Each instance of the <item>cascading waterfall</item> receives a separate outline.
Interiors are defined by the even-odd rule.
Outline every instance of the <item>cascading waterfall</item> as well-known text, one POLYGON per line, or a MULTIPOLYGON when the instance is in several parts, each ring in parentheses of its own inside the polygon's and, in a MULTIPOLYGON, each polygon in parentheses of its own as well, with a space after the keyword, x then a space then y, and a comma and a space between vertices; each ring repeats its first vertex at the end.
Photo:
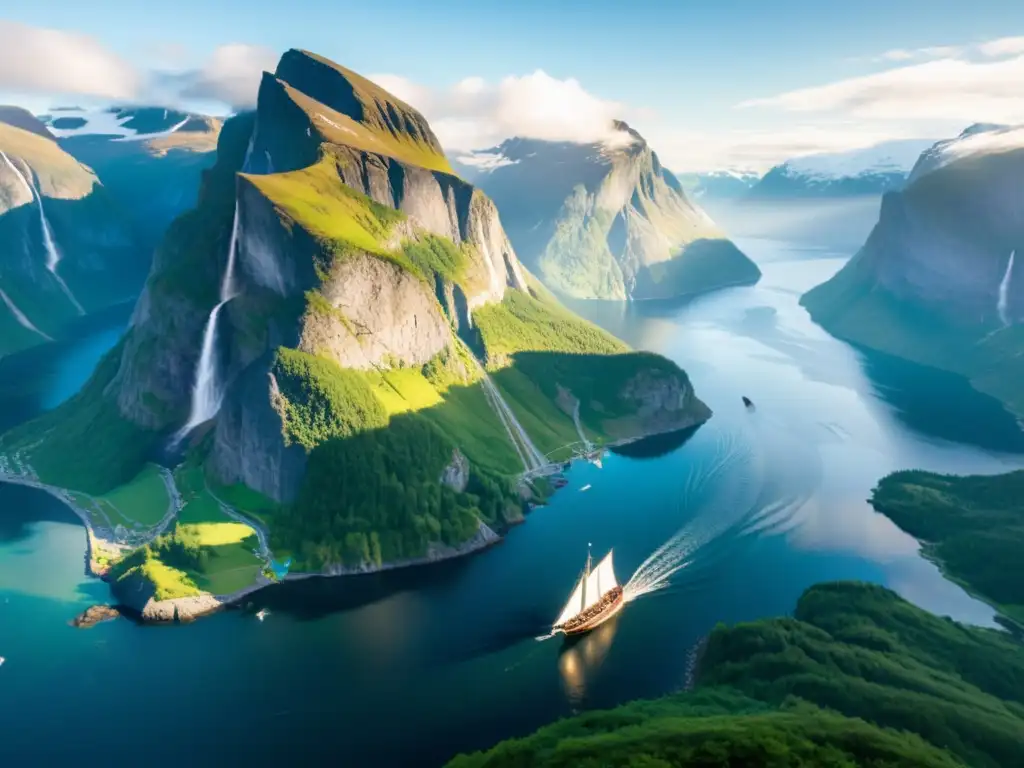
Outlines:
POLYGON ((65 282, 57 272, 57 268, 61 260, 61 255, 56 245, 50 225, 45 213, 42 197, 31 177, 31 170, 26 176, 4 152, 0 150, 0 155, 7 165, 18 177, 29 192, 33 200, 37 203, 39 214, 44 245, 46 252, 46 268, 52 274, 67 297, 79 314, 85 314, 84 309, 74 296, 65 282))
POLYGON ((236 295, 234 274, 239 228, 239 209, 237 199, 235 209, 226 268, 221 283, 219 303, 212 309, 204 329, 201 351, 192 393, 190 412, 187 422, 176 434, 173 443, 179 443, 196 427, 214 417, 219 410, 224 394, 219 384, 217 373, 216 347, 217 339, 217 321, 221 310, 226 303, 236 295))
POLYGON ((523 464, 526 471, 530 471, 540 469, 548 463, 546 457, 536 448, 526 431, 522 426, 487 373, 482 363, 473 355, 475 361, 482 376, 481 380, 484 392, 492 408, 501 421, 516 452, 523 464))
POLYGON ((1015 250, 1010 254, 1005 273, 998 288, 997 311, 1001 321, 1005 327, 1009 327, 1011 322, 1008 311, 1008 307, 1009 289, 1013 271, 1015 255, 1015 250))
POLYGON ((3 302, 19 324, 28 330, 38 334, 48 341, 54 340, 42 331, 31 322, 28 318, 16 305, 4 291, 0 288, 0 301, 3 302))

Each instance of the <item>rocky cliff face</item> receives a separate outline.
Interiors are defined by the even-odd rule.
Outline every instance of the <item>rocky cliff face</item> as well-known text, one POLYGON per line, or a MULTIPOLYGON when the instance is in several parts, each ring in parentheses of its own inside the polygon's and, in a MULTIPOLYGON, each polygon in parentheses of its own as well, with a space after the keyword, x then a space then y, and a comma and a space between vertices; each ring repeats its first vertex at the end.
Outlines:
POLYGON ((939 143, 922 155, 905 190, 884 196, 878 223, 861 249, 834 278, 805 295, 803 303, 820 323, 837 334, 874 347, 969 376, 976 384, 1018 407, 1024 405, 1024 390, 1014 395, 1009 384, 1020 349, 1024 349, 1019 324, 1024 317, 1024 266, 1017 267, 1015 254, 1024 253, 1024 187, 1019 183, 1024 171, 1024 130, 976 126, 954 140, 939 143))
POLYGON ((496 201, 516 252, 552 291, 577 298, 632 299, 668 298, 699 293, 723 286, 756 282, 760 274, 755 265, 739 252, 701 208, 688 199, 676 178, 662 166, 656 153, 638 133, 619 121, 610 141, 590 145, 511 138, 500 146, 459 158, 460 170, 496 201))
POLYGON ((147 269, 131 233, 96 176, 43 134, 0 122, 0 336, 0 355, 59 337, 83 315, 136 296, 147 269))

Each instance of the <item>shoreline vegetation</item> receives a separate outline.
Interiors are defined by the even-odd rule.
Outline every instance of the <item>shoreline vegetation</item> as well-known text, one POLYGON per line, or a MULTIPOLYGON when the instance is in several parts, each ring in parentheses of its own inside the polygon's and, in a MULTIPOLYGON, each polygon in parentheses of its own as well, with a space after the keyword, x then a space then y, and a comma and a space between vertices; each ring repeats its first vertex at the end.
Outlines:
POLYGON ((777 768, 798 765, 847 765, 999 768, 1018 764, 1024 752, 1024 647, 1003 631, 966 626, 920 609, 882 586, 854 582, 835 582, 811 586, 801 596, 792 617, 770 618, 728 626, 719 624, 700 645, 695 686, 657 699, 637 700, 610 710, 590 711, 561 720, 522 737, 505 740, 486 751, 455 756, 448 768, 489 768, 586 766, 753 765, 777 768))
POLYGON ((874 508, 920 542, 923 556, 935 562, 945 576, 994 608, 1001 623, 1024 636, 1024 529, 1024 470, 994 475, 961 476, 910 470, 893 473, 881 479, 872 492, 870 502, 874 508))

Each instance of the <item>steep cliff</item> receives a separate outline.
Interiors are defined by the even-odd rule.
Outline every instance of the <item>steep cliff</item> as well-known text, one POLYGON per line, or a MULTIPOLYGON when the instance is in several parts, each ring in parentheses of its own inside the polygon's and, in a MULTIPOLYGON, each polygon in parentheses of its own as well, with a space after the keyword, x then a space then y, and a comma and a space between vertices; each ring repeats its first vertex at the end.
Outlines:
POLYGON ((460 173, 477 183, 496 202, 516 252, 549 289, 568 297, 610 299, 663 299, 697 294, 725 286, 755 283, 761 274, 755 265, 734 246, 700 207, 688 200, 679 182, 662 164, 647 142, 625 123, 616 122, 609 141, 586 145, 515 138, 491 149, 458 158, 460 173))
POLYGON ((0 355, 60 337, 80 316, 137 296, 147 268, 130 231, 96 176, 38 130, 27 130, 0 121, 0 355))
MULTIPOLYGON (((518 262, 491 199, 454 175, 423 116, 369 81, 316 55, 289 50, 273 75, 265 73, 256 111, 227 120, 220 135, 216 163, 206 172, 197 207, 175 220, 157 253, 128 335, 79 398, 1 441, 0 448, 20 450, 40 475, 58 484, 69 475, 60 463, 87 430, 97 443, 123 444, 139 460, 187 422, 211 421, 185 438, 205 459, 209 482, 221 487, 244 487, 278 503, 270 528, 274 552, 293 554, 300 569, 359 570, 409 562, 490 542, 485 530, 518 518, 519 474, 544 462, 543 455, 578 439, 567 397, 579 401, 583 426, 597 443, 693 426, 711 416, 680 369, 661 357, 638 353, 559 306, 518 262), (457 453, 459 482, 441 482, 457 453)), ((94 492, 125 481, 130 469, 98 446, 76 466, 76 484, 94 492)))
POLYGON ((903 191, 885 195, 878 222, 863 247, 835 277, 806 294, 801 301, 817 322, 838 336, 906 358, 968 376, 977 388, 998 397, 1019 413, 1024 413, 1024 324, 1024 234, 1024 130, 975 125, 957 139, 940 143, 923 154, 903 191))
POLYGON ((127 215, 137 240, 147 255, 151 255, 173 219, 196 205, 202 173, 213 164, 222 119, 156 107, 111 108, 101 113, 68 110, 46 117, 62 148, 77 159, 93 169, 112 198, 127 215))

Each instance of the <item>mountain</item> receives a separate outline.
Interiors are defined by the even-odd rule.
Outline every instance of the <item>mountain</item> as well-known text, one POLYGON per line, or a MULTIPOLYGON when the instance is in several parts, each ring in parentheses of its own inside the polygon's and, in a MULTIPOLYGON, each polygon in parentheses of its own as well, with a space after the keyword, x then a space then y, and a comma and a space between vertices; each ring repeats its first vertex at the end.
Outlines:
POLYGON ((612 138, 602 143, 584 144, 517 138, 509 139, 497 147, 459 156, 457 170, 487 193, 496 202, 511 241, 524 263, 550 290, 568 297, 590 299, 664 299, 696 294, 724 286, 755 283, 761 274, 755 265, 734 246, 700 207, 689 201, 677 179, 662 164, 645 140, 625 123, 616 122, 612 138))
POLYGON ((143 248, 151 254, 172 220, 196 204, 202 172, 213 164, 222 119, 162 107, 130 106, 116 106, 105 109, 88 111, 78 108, 61 108, 41 117, 66 152, 93 169, 111 196, 126 213, 143 248))
POLYGON ((1024 276, 1020 258, 1024 251, 1024 127, 973 126, 954 140, 938 143, 922 154, 905 189, 884 196, 878 221, 863 247, 833 278, 804 295, 802 302, 815 320, 833 334, 862 345, 966 376, 977 389, 995 396, 1019 414, 1024 414, 1024 295, 1024 276))
POLYGON ((8 107, 0 111, 0 356, 63 336, 81 316, 136 297, 145 277, 147 265, 125 220, 92 171, 60 148, 40 123, 22 110, 8 107))
POLYGON ((731 200, 745 197, 750 191, 761 179, 761 174, 753 171, 719 170, 701 173, 679 173, 675 174, 686 194, 695 199, 726 199, 731 200))
MULTIPOLYGON (((711 416, 681 369, 660 356, 629 351, 623 343, 561 307, 519 263, 490 198, 453 174, 432 129, 419 113, 370 81, 313 53, 291 49, 261 82, 256 110, 227 119, 219 136, 216 162, 204 176, 197 206, 174 221, 158 250, 130 329, 75 399, 0 439, 9 462, 51 484, 103 499, 119 486, 146 481, 162 495, 159 477, 143 465, 186 426, 187 461, 173 472, 185 503, 176 527, 116 563, 108 574, 120 599, 151 615, 177 615, 186 608, 154 609, 167 598, 200 599, 209 586, 207 569, 221 560, 195 529, 197 516, 205 525, 228 498, 259 528, 264 521, 275 557, 292 557, 294 570, 316 573, 356 572, 440 559, 480 548, 520 517, 525 498, 543 497, 547 484, 521 473, 570 456, 566 446, 581 438, 604 444, 697 425, 711 416)), ((100 521, 97 537, 112 537, 100 521)))
POLYGON ((915 162, 921 153, 933 144, 934 139, 910 139, 885 142, 866 148, 843 152, 814 154, 790 160, 769 170, 750 190, 749 200, 788 198, 843 197, 866 195, 877 195, 902 188, 915 162))

